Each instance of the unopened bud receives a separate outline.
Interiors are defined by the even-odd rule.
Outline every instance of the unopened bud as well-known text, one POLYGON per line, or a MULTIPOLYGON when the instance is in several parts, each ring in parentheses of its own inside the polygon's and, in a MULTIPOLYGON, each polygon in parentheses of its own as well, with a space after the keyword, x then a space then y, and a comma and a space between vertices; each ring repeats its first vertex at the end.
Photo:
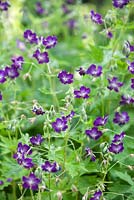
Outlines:
POLYGON ((72 192, 78 192, 78 190, 76 186, 74 185, 72 185, 71 190, 72 188, 72 192))
POLYGON ((58 191, 60 192, 57 192, 57 194, 58 200, 62 200, 63 199, 62 192, 58 191))

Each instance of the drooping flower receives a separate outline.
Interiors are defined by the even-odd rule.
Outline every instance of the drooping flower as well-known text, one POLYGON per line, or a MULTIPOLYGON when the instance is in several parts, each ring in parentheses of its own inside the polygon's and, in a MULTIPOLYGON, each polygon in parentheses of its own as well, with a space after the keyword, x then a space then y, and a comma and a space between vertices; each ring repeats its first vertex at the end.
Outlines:
POLYGON ((70 73, 64 70, 62 71, 58 74, 58 77, 61 82, 61 83, 66 84, 71 84, 73 81, 73 76, 74 78, 73 74, 70 73))
POLYGON ((32 109, 32 112, 37 115, 44 115, 45 113, 45 112, 41 106, 34 105, 32 109))
POLYGON ((128 113, 127 112, 123 112, 121 113, 117 112, 116 111, 115 116, 113 120, 113 122, 119 125, 123 125, 127 123, 128 123, 129 119, 130 119, 128 113))
POLYGON ((96 160, 96 156, 93 154, 92 150, 88 147, 85 148, 86 153, 86 157, 90 157, 91 159, 91 161, 95 161, 96 160))
POLYGON ((90 16, 92 21, 97 24, 103 24, 103 20, 101 14, 93 12, 95 11, 93 10, 90 11, 90 16))
POLYGON ((83 99, 89 98, 90 88, 86 88, 85 86, 81 86, 80 89, 81 90, 74 90, 75 99, 76 98, 85 98, 83 99))
POLYGON ((4 83, 6 80, 6 74, 5 70, 0 70, 0 83, 4 83))
POLYGON ((129 62, 129 64, 128 69, 131 74, 134 74, 134 62, 129 62))
POLYGON ((86 74, 86 70, 81 67, 77 70, 75 70, 79 72, 80 76, 84 76, 86 74))
POLYGON ((57 42, 57 37, 55 36, 49 36, 43 39, 43 45, 44 45, 46 49, 54 48, 56 46, 57 42))
POLYGON ((33 43, 37 44, 38 42, 38 38, 36 34, 37 33, 35 33, 30 30, 26 30, 24 33, 24 37, 29 43, 33 44, 33 43))
POLYGON ((91 65, 90 65, 86 72, 86 74, 88 74, 95 77, 99 77, 102 73, 102 67, 100 66, 99 65, 97 69, 97 66, 93 64, 91 65))
POLYGON ((121 97, 120 104, 123 105, 127 105, 125 104, 129 105, 133 103, 134 103, 134 98, 133 98, 129 95, 122 95, 121 97))
POLYGON ((5 11, 7 11, 9 6, 11 5, 6 1, 4 2, 0 0, 0 10, 5 11))
POLYGON ((89 129, 85 131, 86 135, 90 137, 91 139, 98 140, 102 135, 102 131, 98 130, 98 128, 96 127, 91 128, 93 129, 89 129))
POLYGON ((111 90, 114 90, 115 92, 119 92, 119 88, 123 86, 123 83, 118 81, 118 78, 116 77, 111 78, 113 79, 108 78, 109 86, 107 88, 111 90))
POLYGON ((24 58, 21 56, 16 56, 18 57, 15 56, 11 58, 11 59, 13 63, 13 64, 16 68, 21 70, 22 69, 22 65, 24 62, 24 58))
POLYGON ((113 6, 116 8, 122 8, 128 4, 129 2, 129 0, 112 0, 113 6))
POLYGON ((48 63, 49 61, 48 53, 46 52, 42 52, 38 49, 34 52, 33 57, 36 58, 39 64, 48 63))
POLYGON ((112 143, 111 144, 108 149, 109 149, 109 151, 116 154, 121 153, 124 149, 123 143, 122 142, 118 144, 112 143))
POLYGON ((107 123, 108 119, 108 115, 107 115, 103 117, 97 117, 94 122, 94 126, 103 126, 107 123))
POLYGON ((18 77, 19 75, 18 69, 13 65, 15 64, 11 65, 11 67, 5 67, 5 70, 6 76, 12 79, 14 79, 18 77))
POLYGON ((30 175, 28 177, 24 176, 22 178, 23 184, 23 188, 28 189, 34 190, 38 190, 38 186, 41 181, 40 179, 36 177, 34 173, 30 173, 30 175))
POLYGON ((131 78, 131 88, 134 89, 134 78, 131 78))
POLYGON ((102 192, 99 190, 95 192, 93 196, 93 197, 90 198, 90 200, 100 200, 101 196, 102 196, 102 192))
POLYGON ((52 172, 56 172, 60 170, 60 169, 59 165, 55 162, 52 163, 48 161, 45 161, 44 165, 43 163, 41 167, 43 171, 52 172))
POLYGON ((126 55, 127 58, 131 52, 134 52, 134 46, 129 43, 131 42, 127 41, 124 43, 123 53, 126 55))
POLYGON ((113 37, 113 33, 111 31, 107 31, 106 34, 109 39, 111 39, 113 37))
POLYGON ((32 145, 36 146, 37 144, 37 146, 40 145, 41 145, 41 144, 44 140, 42 136, 39 134, 36 135, 38 136, 34 136, 30 138, 30 141, 32 145))
POLYGON ((63 119, 62 117, 62 119, 58 118, 57 118, 55 122, 52 122, 52 127, 56 132, 60 133, 61 131, 65 131, 68 127, 66 118, 63 119))

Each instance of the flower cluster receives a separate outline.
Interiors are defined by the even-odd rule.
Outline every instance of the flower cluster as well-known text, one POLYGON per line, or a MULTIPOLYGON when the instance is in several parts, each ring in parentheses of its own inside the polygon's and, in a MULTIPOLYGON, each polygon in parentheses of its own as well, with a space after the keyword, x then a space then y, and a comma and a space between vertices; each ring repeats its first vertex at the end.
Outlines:
POLYGON ((0 10, 3 11, 7 11, 9 6, 11 5, 6 1, 4 1, 4 2, 0 0, 0 10))
POLYGON ((26 30, 24 33, 24 37, 28 43, 29 42, 30 44, 34 44, 39 45, 39 46, 35 52, 33 53, 33 57, 37 60, 39 64, 48 63, 49 61, 49 56, 47 51, 45 50, 49 49, 54 48, 56 46, 57 42, 57 37, 55 36, 47 36, 46 38, 37 36, 37 34, 30 30, 26 30), (44 50, 40 50, 43 48, 44 50))
POLYGON ((122 141, 125 136, 125 133, 123 132, 118 135, 116 134, 113 139, 111 144, 110 145, 108 149, 109 149, 109 151, 115 154, 121 153, 124 149, 123 142, 122 141))
POLYGON ((12 63, 10 67, 8 66, 7 65, 4 69, 0 70, 0 83, 4 83, 7 79, 7 78, 14 79, 18 77, 19 75, 19 70, 23 69, 22 68, 22 64, 24 63, 24 58, 21 56, 19 56, 15 57, 15 56, 11 58, 12 63))

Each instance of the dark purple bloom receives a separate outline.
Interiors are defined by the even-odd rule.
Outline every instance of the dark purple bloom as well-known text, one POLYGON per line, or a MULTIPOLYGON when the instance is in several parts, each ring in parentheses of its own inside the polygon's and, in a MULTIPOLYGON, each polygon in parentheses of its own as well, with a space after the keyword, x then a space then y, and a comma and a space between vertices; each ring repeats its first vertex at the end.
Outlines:
POLYGON ((4 183, 1 179, 0 181, 0 185, 3 185, 4 183))
POLYGON ((0 100, 1 102, 3 97, 1 91, 0 92, 0 100))
POLYGON ((45 112, 41 106, 38 107, 37 105, 34 105, 32 111, 34 113, 37 115, 41 115, 45 114, 45 112))
POLYGON ((74 117, 75 113, 74 111, 71 111, 71 113, 65 117, 67 121, 72 119, 74 117))
POLYGON ((112 141, 113 143, 122 142, 122 141, 125 136, 125 132, 122 132, 119 134, 114 135, 114 137, 112 141))
POLYGON ((96 160, 96 156, 93 154, 92 150, 88 147, 85 148, 86 153, 86 157, 90 157, 91 159, 91 161, 95 161, 96 160))
POLYGON ((103 24, 103 20, 101 15, 99 13, 95 13, 94 10, 91 10, 90 12, 90 16, 92 21, 97 24, 103 24))
POLYGON ((129 64, 128 69, 131 74, 134 74, 134 62, 129 62, 129 64))
POLYGON ((6 76, 12 79, 14 79, 18 77, 19 75, 18 69, 13 65, 15 64, 11 65, 11 67, 6 67, 5 70, 6 76))
POLYGON ((31 147, 26 144, 23 145, 20 141, 20 143, 18 143, 17 151, 13 156, 14 160, 15 158, 19 164, 22 164, 22 162, 26 155, 30 155, 32 152, 33 151, 29 148, 31 147))
POLYGON ((127 112, 123 112, 121 113, 117 112, 116 111, 115 116, 113 120, 113 122, 119 125, 123 125, 127 123, 129 120, 130 119, 127 112))
POLYGON ((116 77, 111 78, 113 79, 109 79, 108 77, 109 85, 107 88, 111 90, 114 90, 115 92, 119 92, 119 88, 123 86, 123 83, 118 81, 118 78, 116 77))
POLYGON ((73 74, 70 73, 64 70, 62 71, 58 74, 58 77, 61 82, 61 83, 66 84, 71 84, 73 81, 73 76, 74 78, 73 74))
POLYGON ((72 30, 76 28, 77 23, 75 19, 69 19, 66 23, 69 29, 72 30))
POLYGON ((97 127, 93 127, 93 128, 85 131, 86 135, 87 135, 92 139, 96 140, 100 138, 102 135, 102 131, 98 130, 98 128, 97 127))
POLYGON ((27 189, 38 190, 38 186, 41 181, 40 179, 36 177, 34 173, 30 173, 30 175, 28 177, 24 176, 22 178, 23 184, 23 188, 27 189))
POLYGON ((118 144, 112 143, 111 144, 108 149, 109 149, 109 151, 116 154, 121 153, 124 149, 123 143, 122 142, 118 144))
POLYGON ((100 66, 99 65, 97 69, 96 65, 92 64, 93 65, 89 65, 91 66, 87 69, 86 74, 93 75, 91 76, 97 77, 101 75, 102 73, 102 67, 100 66))
POLYGON ((109 31, 106 33, 108 38, 111 39, 113 36, 112 32, 110 31, 109 31))
POLYGON ((46 52, 42 52, 38 49, 34 52, 33 57, 35 57, 36 58, 39 64, 48 63, 49 61, 48 53, 46 52))
POLYGON ((33 161, 32 163, 32 158, 24 158, 23 157, 22 162, 21 164, 24 165, 22 166, 28 169, 32 168, 34 165, 33 161))
POLYGON ((14 180, 11 178, 7 178, 6 182, 7 181, 8 182, 12 182, 14 180))
POLYGON ((43 44, 46 48, 47 49, 54 48, 56 46, 57 42, 57 37, 55 36, 49 36, 43 39, 43 44))
POLYGON ((41 2, 36 2, 36 8, 35 8, 37 13, 40 15, 44 14, 45 11, 43 7, 42 6, 41 2))
POLYGON ((6 80, 6 74, 4 70, 0 70, 0 83, 4 83, 6 80))
POLYGON ((134 78, 131 78, 131 88, 134 89, 134 78))
POLYGON ((79 72, 80 76, 84 76, 86 74, 86 70, 81 67, 77 70, 75 70, 79 72))
POLYGON ((21 70, 22 69, 22 65, 24 62, 24 58, 22 56, 14 57, 16 56, 12 57, 11 59, 13 63, 13 64, 16 68, 21 70))
POLYGON ((45 161, 44 165, 43 163, 42 165, 43 166, 41 166, 43 171, 52 172, 56 172, 60 170, 60 169, 59 165, 55 162, 53 163, 48 162, 50 161, 45 161))
POLYGON ((40 146, 43 141, 44 140, 40 134, 37 134, 37 136, 34 136, 30 138, 30 140, 31 144, 36 146, 37 145, 38 146, 39 144, 40 146))
POLYGON ((124 45, 123 52, 126 56, 127 58, 131 52, 134 52, 134 46, 129 43, 131 42, 127 41, 126 41, 124 45))
POLYGON ((95 192, 92 198, 89 199, 91 200, 100 200, 101 196, 102 196, 102 192, 99 190, 95 192))
POLYGON ((80 89, 81 90, 74 90, 75 99, 76 98, 85 98, 83 99, 89 98, 90 88, 86 88, 85 86, 81 86, 80 89))
POLYGON ((38 40, 38 38, 36 34, 37 33, 35 33, 30 30, 26 30, 24 33, 24 38, 29 42, 32 44, 34 43, 37 44, 38 40))
POLYGON ((6 2, 0 1, 0 10, 5 11, 7 11, 9 6, 10 6, 8 2, 4 1, 6 2))
POLYGON ((61 8, 62 8, 64 14, 67 14, 71 12, 66 4, 62 4, 61 8))
POLYGON ((107 114, 104 118, 100 117, 97 117, 94 122, 94 126, 103 126, 107 123, 108 119, 108 115, 107 114))
POLYGON ((129 2, 129 0, 112 0, 113 6, 117 8, 122 8, 128 4, 129 2))
POLYGON ((132 96, 126 95, 127 96, 123 95, 121 97, 120 104, 122 105, 126 105, 127 104, 128 105, 132 103, 134 103, 134 98, 130 97, 132 96))
POLYGON ((56 132, 61 133, 59 132, 64 131, 68 128, 67 121, 68 120, 64 119, 57 118, 55 122, 52 123, 52 127, 56 132))
POLYGON ((25 43, 17 39, 16 43, 17 41, 17 49, 18 47, 21 51, 25 51, 26 48, 25 43))

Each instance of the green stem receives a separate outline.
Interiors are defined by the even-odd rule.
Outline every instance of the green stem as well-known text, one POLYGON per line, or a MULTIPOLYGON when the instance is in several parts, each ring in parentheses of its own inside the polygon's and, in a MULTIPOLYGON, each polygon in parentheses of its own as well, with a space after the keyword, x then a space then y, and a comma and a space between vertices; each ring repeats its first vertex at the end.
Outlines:
POLYGON ((65 142, 64 149, 64 168, 65 170, 66 160, 67 150, 67 146, 69 135, 67 131, 66 134, 64 138, 64 144, 65 142))
POLYGON ((48 176, 49 182, 49 200, 51 200, 51 174, 49 172, 49 178, 48 176))
POLYGON ((16 183, 14 182, 12 183, 13 195, 13 199, 16 200, 17 199, 16 196, 16 183))
POLYGON ((32 200, 34 200, 34 197, 33 192, 30 188, 30 192, 32 200))

